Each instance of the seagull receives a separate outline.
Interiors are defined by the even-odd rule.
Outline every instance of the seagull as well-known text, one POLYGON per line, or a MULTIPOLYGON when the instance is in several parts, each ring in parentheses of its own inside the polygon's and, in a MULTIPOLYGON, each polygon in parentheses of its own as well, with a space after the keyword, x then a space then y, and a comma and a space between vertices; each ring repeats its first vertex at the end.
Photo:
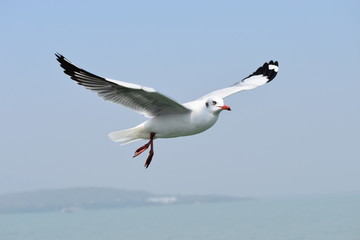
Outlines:
POLYGON ((133 157, 140 155, 150 147, 149 154, 144 165, 148 169, 154 154, 154 139, 159 138, 172 138, 197 134, 203 132, 213 126, 218 119, 220 113, 224 110, 231 111, 230 107, 224 103, 224 98, 241 91, 250 90, 265 84, 273 80, 277 74, 279 67, 278 62, 272 60, 265 63, 254 72, 245 78, 228 87, 214 91, 193 101, 181 104, 158 92, 152 88, 136 84, 110 79, 96 75, 76 66, 59 53, 55 53, 57 60, 64 71, 70 78, 86 88, 98 93, 104 100, 119 104, 134 110, 150 119, 132 128, 110 133, 109 137, 112 141, 124 144, 143 139, 149 141, 144 145, 136 150, 133 157))

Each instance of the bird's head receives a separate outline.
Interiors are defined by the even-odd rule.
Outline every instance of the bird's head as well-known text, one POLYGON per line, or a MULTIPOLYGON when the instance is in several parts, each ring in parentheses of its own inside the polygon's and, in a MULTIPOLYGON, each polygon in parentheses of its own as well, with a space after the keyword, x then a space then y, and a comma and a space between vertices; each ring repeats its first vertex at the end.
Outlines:
POLYGON ((227 105, 224 104, 224 100, 222 98, 218 97, 210 97, 205 103, 206 108, 210 111, 215 113, 219 113, 220 111, 225 110, 231 111, 231 108, 227 105))

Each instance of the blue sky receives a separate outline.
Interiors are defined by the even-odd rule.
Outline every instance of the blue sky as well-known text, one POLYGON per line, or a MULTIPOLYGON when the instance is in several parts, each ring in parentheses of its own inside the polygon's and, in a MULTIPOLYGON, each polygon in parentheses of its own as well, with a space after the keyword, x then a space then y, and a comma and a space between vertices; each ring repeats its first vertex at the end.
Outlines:
POLYGON ((49 188, 92 186, 138 189, 162 193, 214 193, 241 196, 261 196, 360 193, 360 155, 358 150, 360 129, 360 83, 358 75, 360 67, 360 1, 140 1, 4 1, 0 10, 2 92, 0 96, 1 133, 0 172, 0 193, 49 188), (280 65, 279 75, 271 83, 251 91, 241 92, 224 100, 234 111, 222 113, 216 125, 206 132, 195 136, 172 139, 160 139, 155 141, 155 157, 149 169, 142 168, 147 155, 132 159, 133 153, 143 142, 120 146, 107 138, 109 132, 129 128, 145 120, 143 116, 121 106, 104 101, 93 93, 77 85, 63 73, 55 59, 54 52, 59 52, 79 66, 99 75, 152 87, 180 102, 191 101, 211 91, 228 86, 248 75, 268 60, 278 60, 280 65))

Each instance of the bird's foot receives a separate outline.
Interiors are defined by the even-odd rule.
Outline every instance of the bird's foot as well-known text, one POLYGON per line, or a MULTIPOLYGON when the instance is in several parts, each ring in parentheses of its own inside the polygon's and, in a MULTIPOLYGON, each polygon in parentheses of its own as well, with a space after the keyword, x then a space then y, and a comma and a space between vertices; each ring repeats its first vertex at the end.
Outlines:
POLYGON ((141 147, 136 150, 134 155, 133 158, 139 155, 149 148, 150 145, 150 148, 149 155, 144 165, 146 169, 147 168, 148 168, 152 160, 154 153, 153 141, 155 134, 156 133, 151 132, 150 135, 150 139, 148 143, 141 147))
POLYGON ((145 168, 148 168, 152 160, 154 153, 152 149, 149 151, 149 155, 144 165, 145 168))
POLYGON ((141 147, 136 150, 134 155, 133 158, 139 155, 145 151, 146 150, 147 150, 150 144, 150 142, 141 147))

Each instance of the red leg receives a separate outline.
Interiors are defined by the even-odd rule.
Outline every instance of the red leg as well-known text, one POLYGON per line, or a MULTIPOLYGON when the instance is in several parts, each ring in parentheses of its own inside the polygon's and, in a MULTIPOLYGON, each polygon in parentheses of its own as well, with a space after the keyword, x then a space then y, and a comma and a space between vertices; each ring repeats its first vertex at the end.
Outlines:
POLYGON ((135 151, 135 153, 133 157, 135 157, 139 155, 144 152, 144 151, 148 149, 149 145, 150 147, 149 155, 145 163, 145 168, 148 168, 152 160, 154 154, 153 141, 155 134, 156 133, 151 132, 150 135, 150 139, 148 143, 147 143, 143 146, 139 148, 135 151))
POLYGON ((148 143, 141 147, 136 150, 134 155, 133 158, 141 154, 142 153, 146 150, 147 150, 150 144, 150 142, 148 142, 148 143))
POLYGON ((151 142, 150 144, 150 148, 149 155, 144 165, 146 169, 147 168, 148 168, 152 160, 154 153, 153 142, 152 138, 153 139, 152 137, 150 141, 151 142))

